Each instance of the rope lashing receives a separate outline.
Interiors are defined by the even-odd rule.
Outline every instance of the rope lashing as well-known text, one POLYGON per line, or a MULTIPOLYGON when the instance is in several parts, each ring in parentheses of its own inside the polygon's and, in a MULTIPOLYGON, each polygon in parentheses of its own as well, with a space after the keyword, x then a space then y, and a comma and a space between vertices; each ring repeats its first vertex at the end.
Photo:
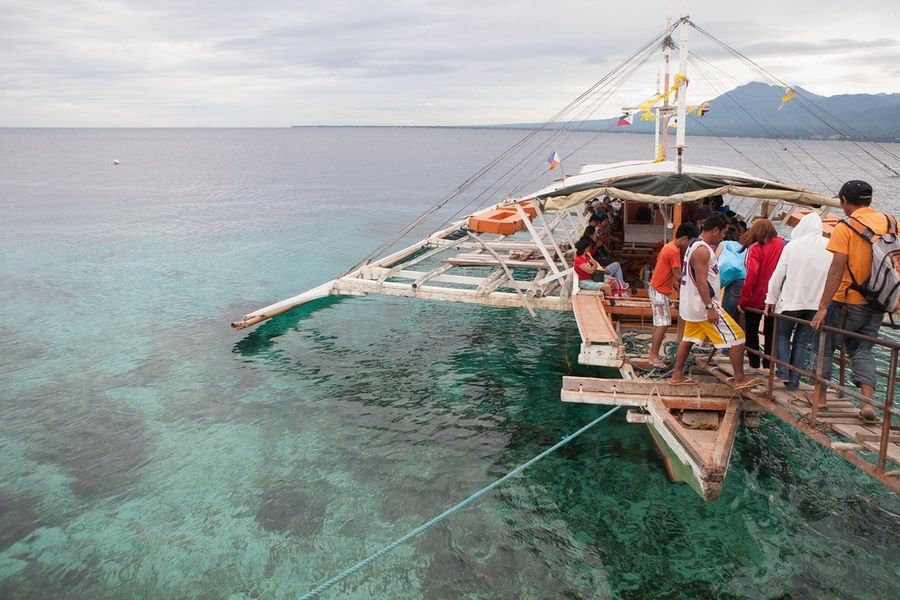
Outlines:
POLYGON ((529 467, 606 419, 622 406, 616 406, 596 419, 570 435, 563 436, 559 442, 516 468, 497 480, 420 526, 414 529, 365 559, 343 571, 334 577, 324 582, 303 596, 301 600, 316 598, 330 588, 364 568, 379 558, 387 554, 409 540, 437 524, 454 513, 471 504, 509 479, 516 476, 529 467))

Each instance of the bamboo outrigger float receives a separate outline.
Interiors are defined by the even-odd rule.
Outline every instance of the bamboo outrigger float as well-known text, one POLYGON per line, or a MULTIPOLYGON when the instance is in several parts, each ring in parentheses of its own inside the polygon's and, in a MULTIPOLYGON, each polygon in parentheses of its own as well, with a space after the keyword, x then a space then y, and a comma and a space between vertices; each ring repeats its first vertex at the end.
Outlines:
MULTIPOLYGON (((771 371, 768 389, 738 390, 726 384, 729 366, 716 354, 695 355, 692 377, 701 383, 690 387, 670 385, 643 366, 639 340, 647 340, 652 322, 650 300, 639 292, 629 297, 610 297, 599 291, 580 289, 573 268, 573 246, 585 227, 583 206, 592 199, 605 196, 622 201, 622 254, 636 264, 651 261, 653 246, 672 237, 686 211, 708 197, 724 196, 748 222, 755 216, 767 216, 783 228, 793 227, 799 214, 815 210, 827 221, 829 211, 840 204, 835 198, 728 168, 684 164, 684 126, 678 128, 676 161, 666 160, 667 139, 664 127, 655 160, 584 166, 576 173, 533 193, 506 199, 460 219, 402 250, 362 263, 341 276, 298 295, 245 315, 231 327, 243 329, 322 297, 374 294, 524 309, 533 316, 536 310, 573 311, 581 338, 578 362, 606 369, 610 377, 564 377, 560 399, 566 402, 629 406, 628 421, 647 425, 673 481, 686 481, 707 500, 719 497, 739 425, 757 425, 759 412, 772 413, 870 473, 896 491, 900 491, 900 441, 892 426, 892 401, 899 345, 892 346, 889 396, 882 407, 886 417, 879 427, 851 425, 847 390, 828 401, 829 422, 802 398, 813 388, 805 383, 799 393, 773 390, 771 371), (879 459, 874 467, 861 454, 871 450, 877 437, 879 459), (651 210, 656 222, 635 218, 640 209, 651 210), (828 435, 844 435, 843 441, 828 435)), ((668 104, 667 95, 655 110, 660 122, 677 112, 680 123, 686 123, 686 78, 682 77, 677 106, 668 104)), ((665 30, 661 43, 667 68, 673 30, 681 24, 682 75, 685 71, 687 17, 665 30)), ((678 332, 672 327, 668 338, 674 340, 678 332)))

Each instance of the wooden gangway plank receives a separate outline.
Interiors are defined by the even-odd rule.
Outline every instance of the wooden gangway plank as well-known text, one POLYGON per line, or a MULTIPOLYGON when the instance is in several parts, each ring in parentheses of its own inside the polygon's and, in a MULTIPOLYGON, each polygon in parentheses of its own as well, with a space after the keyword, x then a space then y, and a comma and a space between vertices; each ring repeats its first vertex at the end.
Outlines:
MULTIPOLYGON (((850 451, 855 448, 862 453, 873 452, 877 454, 881 437, 882 422, 868 423, 861 421, 858 416, 858 407, 847 399, 838 397, 834 390, 828 390, 826 407, 820 407, 817 413, 817 425, 819 430, 837 437, 835 449, 850 451)), ((769 402, 787 412, 798 420, 808 420, 813 412, 810 402, 813 392, 813 386, 802 382, 797 390, 787 390, 776 380, 771 399, 768 398, 768 391, 765 385, 756 388, 744 396, 759 401, 762 406, 769 402)), ((900 436, 895 436, 892 432, 889 438, 886 455, 887 460, 900 465, 900 436)), ((710 372, 723 378, 732 372, 726 358, 717 356, 712 359, 710 372)), ((808 433, 801 428, 801 433, 808 433)))
POLYGON ((604 307, 602 294, 594 293, 586 293, 582 291, 575 295, 573 299, 573 309, 582 339, 585 343, 618 344, 619 338, 616 330, 604 307))

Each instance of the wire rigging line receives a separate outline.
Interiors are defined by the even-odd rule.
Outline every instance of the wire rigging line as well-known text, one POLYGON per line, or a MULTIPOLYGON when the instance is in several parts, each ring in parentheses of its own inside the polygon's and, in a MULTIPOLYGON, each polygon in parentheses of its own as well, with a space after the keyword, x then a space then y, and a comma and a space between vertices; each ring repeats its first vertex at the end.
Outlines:
POLYGON ((677 27, 680 21, 667 27, 631 55, 620 65, 591 86, 552 117, 485 165, 432 207, 404 227, 395 235, 368 254, 363 260, 347 269, 341 276, 346 274, 366 263, 379 253, 392 245, 423 223, 450 202, 458 197, 488 173, 518 150, 526 145, 536 136, 548 129, 549 126, 582 102, 614 76, 623 65, 627 64, 649 47, 657 44, 677 27))
MULTIPOLYGON (((828 167, 816 157, 802 144, 798 141, 790 138, 775 128, 780 133, 783 140, 775 139, 785 146, 790 145, 795 147, 821 167, 821 171, 817 172, 804 163, 799 163, 826 188, 828 187, 819 176, 819 172, 831 174, 840 184, 843 180, 835 170, 828 167)), ((702 62, 705 66, 719 74, 723 79, 727 79, 736 85, 741 84, 738 80, 709 61, 704 59, 692 51, 689 59, 697 72, 704 76, 711 86, 721 95, 722 94, 712 81, 711 77, 705 73, 698 61, 702 62)), ((862 160, 856 155, 839 152, 847 161, 857 169, 864 171, 867 176, 878 176, 871 168, 871 163, 862 160)), ((790 172, 794 180, 799 181, 800 179, 786 161, 782 160, 779 154, 764 144, 761 137, 761 147, 770 152, 777 161, 782 162, 783 166, 790 172)), ((730 95, 729 99, 742 109, 748 117, 755 120, 752 114, 748 111, 730 95)), ((814 131, 800 123, 799 125, 813 138, 814 131)), ((765 130, 765 126, 758 122, 759 126, 765 130)))
MULTIPOLYGON (((798 93, 796 99, 799 105, 813 117, 830 129, 848 140, 884 167, 900 177, 900 172, 883 161, 842 131, 838 129, 829 121, 819 114, 823 113, 842 125, 858 136, 894 159, 900 161, 900 157, 853 127, 826 109, 820 106, 803 94, 798 93)), ((700 33, 718 45, 739 60, 772 83, 775 83, 787 89, 787 84, 770 73, 751 59, 717 38, 689 19, 687 23, 700 33)))
MULTIPOLYGON (((581 111, 578 117, 571 119, 564 127, 559 129, 548 127, 553 133, 542 142, 538 141, 538 145, 533 151, 526 153, 493 184, 484 190, 463 206, 453 215, 446 220, 441 226, 447 225, 480 201, 483 197, 491 195, 503 187, 526 168, 531 166, 531 172, 540 170, 539 174, 531 179, 531 183, 538 179, 544 172, 540 165, 535 164, 533 160, 534 154, 549 150, 571 135, 571 132, 564 139, 566 128, 573 123, 581 122, 600 107, 624 81, 628 80, 638 68, 644 64, 655 51, 659 43, 652 40, 636 51, 611 72, 604 79, 612 80, 606 88, 605 95, 600 92, 605 87, 599 87, 597 93, 598 99, 581 111)), ((508 197, 512 197, 524 184, 520 184, 509 193, 508 197)), ((667 35, 663 32, 660 37, 664 40, 667 35)), ((562 159, 570 158, 571 153, 562 159)))
MULTIPOLYGON (((513 197, 522 187, 532 184, 544 174, 544 170, 538 165, 534 164, 533 154, 540 152, 542 148, 547 151, 572 136, 578 130, 567 130, 563 128, 556 130, 531 153, 526 154, 494 183, 476 196, 445 221, 440 227, 448 224, 465 212, 485 196, 489 196, 502 188, 525 169, 530 167, 530 172, 533 176, 530 180, 524 180, 509 193, 508 197, 513 197), (537 170, 541 171, 534 175, 537 170)), ((611 83, 602 95, 598 93, 598 98, 580 112, 577 118, 570 120, 569 124, 582 122, 589 117, 604 104, 620 85, 629 79, 655 52, 656 47, 648 44, 646 51, 632 61, 631 65, 624 69, 625 63, 619 67, 616 80, 611 83)), ((563 162, 612 127, 612 125, 598 133, 574 151, 564 157, 563 162)), ((630 62, 634 55, 625 61, 630 62)))
MULTIPOLYGON (((702 67, 697 61, 702 61, 708 66, 726 75, 713 65, 694 54, 691 61, 698 73, 700 73, 720 96, 726 96, 749 118, 755 123, 772 139, 778 141, 784 145, 791 145, 815 162, 821 167, 823 172, 828 172, 827 167, 800 145, 796 140, 792 140, 782 132, 773 126, 775 133, 771 131, 731 94, 725 94, 712 82, 712 78, 707 75, 702 67), (784 137, 784 142, 778 139, 784 137)), ((762 147, 770 153, 776 161, 781 163, 794 179, 800 179, 787 162, 780 155, 769 147, 763 144, 762 147)), ((805 168, 807 172, 821 184, 823 189, 829 189, 828 185, 815 170, 805 163, 798 163, 805 168)), ((768 172, 767 168, 762 171, 768 172)))

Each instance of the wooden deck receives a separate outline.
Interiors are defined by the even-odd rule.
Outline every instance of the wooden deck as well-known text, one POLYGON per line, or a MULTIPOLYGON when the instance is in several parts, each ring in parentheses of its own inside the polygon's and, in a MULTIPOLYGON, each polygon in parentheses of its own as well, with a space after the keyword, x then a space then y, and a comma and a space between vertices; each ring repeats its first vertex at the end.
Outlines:
MULTIPOLYGON (((829 390, 825 407, 818 410, 816 422, 816 428, 833 439, 828 447, 841 453, 854 452, 862 460, 869 464, 867 455, 878 452, 882 429, 882 423, 880 419, 875 423, 864 423, 858 417, 858 406, 845 398, 839 398, 836 392, 829 390)), ((777 379, 773 386, 771 402, 768 398, 767 382, 744 395, 762 406, 771 405, 782 409, 782 411, 774 411, 777 417, 788 413, 795 421, 808 424, 812 413, 811 399, 813 387, 803 382, 797 390, 787 390, 777 379)), ((886 459, 895 465, 887 470, 900 474, 897 470, 900 465, 900 425, 892 425, 886 459)), ((731 367, 726 357, 717 355, 703 368, 720 380, 732 375, 731 367)))
MULTIPOLYGON (((728 358, 717 352, 706 356, 696 354, 690 374, 700 385, 678 386, 663 380, 638 378, 629 379, 625 369, 646 361, 645 357, 623 356, 623 379, 580 377, 564 377, 560 399, 569 402, 635 407, 627 414, 629 422, 647 424, 662 455, 669 475, 674 480, 687 482, 706 498, 713 499, 717 496, 725 475, 736 428, 741 419, 749 426, 755 426, 760 419, 752 414, 768 412, 882 482, 900 494, 900 424, 891 427, 884 471, 876 468, 883 427, 882 422, 866 423, 858 419, 858 405, 832 391, 828 392, 826 406, 817 411, 815 425, 811 425, 813 409, 810 400, 813 390, 812 385, 802 384, 798 390, 787 390, 780 381, 775 381, 769 398, 768 372, 752 372, 762 383, 753 389, 736 391, 726 380, 733 375, 728 358)), ((648 340, 650 334, 637 324, 611 321, 609 303, 600 295, 578 294, 574 303, 583 338, 593 346, 595 340, 608 345, 616 342, 621 328, 648 340)), ((670 342, 675 336, 674 327, 665 340, 670 342)))
POLYGON ((719 381, 712 375, 694 376, 701 381, 699 385, 676 385, 663 381, 639 378, 630 380, 583 377, 564 377, 561 399, 567 402, 631 406, 640 410, 628 412, 628 421, 647 424, 660 451, 668 474, 673 481, 684 481, 698 491, 704 498, 712 500, 718 497, 726 474, 736 432, 742 413, 762 410, 756 403, 743 397, 741 392, 719 381))

